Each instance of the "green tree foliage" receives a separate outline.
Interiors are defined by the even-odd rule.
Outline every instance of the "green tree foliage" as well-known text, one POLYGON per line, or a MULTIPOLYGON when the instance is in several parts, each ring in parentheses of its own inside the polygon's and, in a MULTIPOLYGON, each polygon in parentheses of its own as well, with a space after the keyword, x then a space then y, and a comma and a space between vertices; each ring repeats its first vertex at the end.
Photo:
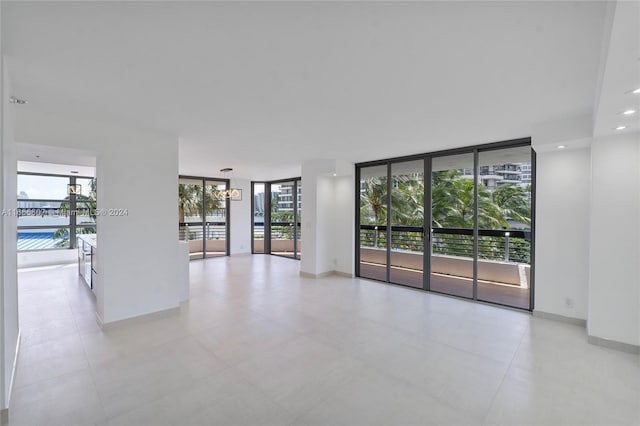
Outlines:
MULTIPOLYGON (((461 174, 457 169, 432 172, 432 198, 431 202, 432 226, 436 228, 447 228, 470 229, 474 228, 474 180, 461 174)), ((511 229, 514 222, 527 228, 531 225, 530 187, 506 184, 492 190, 481 184, 478 189, 478 228, 483 229, 511 229)), ((422 227, 425 215, 424 208, 424 179, 421 173, 393 176, 391 199, 391 221, 393 225, 422 227)), ((387 184, 386 177, 370 177, 363 179, 360 197, 360 223, 364 225, 385 225, 387 216, 387 184)), ((472 255, 473 237, 468 235, 447 235, 446 239, 434 237, 434 252, 445 254, 472 255)), ((422 234, 408 233, 400 238, 396 231, 392 245, 393 249, 402 249, 422 251, 423 247, 422 234)), ((504 239, 500 237, 484 237, 487 241, 485 255, 489 258, 497 258, 504 257, 504 239)), ((377 230, 364 232, 363 246, 383 247, 386 245, 386 236, 377 230)), ((511 239, 512 250, 518 258, 528 259, 528 242, 511 239)))
POLYGON ((207 184, 204 188, 204 192, 201 184, 178 184, 178 198, 179 222, 185 222, 185 216, 198 216, 204 221, 202 206, 205 205, 205 210, 208 214, 220 209, 224 199, 224 192, 217 189, 215 185, 207 184))

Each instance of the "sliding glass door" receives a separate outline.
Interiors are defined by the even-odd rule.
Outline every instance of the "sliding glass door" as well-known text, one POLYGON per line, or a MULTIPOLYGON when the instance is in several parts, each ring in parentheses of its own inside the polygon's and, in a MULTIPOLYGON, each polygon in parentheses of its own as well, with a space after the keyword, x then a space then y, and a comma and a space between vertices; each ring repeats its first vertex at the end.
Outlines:
POLYGON ((253 217, 252 236, 253 242, 252 253, 263 253, 300 259, 301 255, 301 225, 302 203, 302 190, 301 179, 266 182, 252 182, 252 205, 253 217))
POLYGON ((190 259, 204 258, 203 229, 203 210, 201 205, 198 201, 201 197, 203 190, 203 181, 199 179, 186 179, 180 178, 178 188, 179 233, 179 239, 188 242, 190 259))
POLYGON ((379 280, 388 281, 387 215, 388 197, 387 181, 388 169, 387 165, 379 165, 381 166, 365 167, 359 169, 359 186, 360 202, 359 221, 360 225, 359 234, 359 276, 379 280))
POLYGON ((252 253, 258 254, 265 253, 265 183, 254 182, 252 186, 252 209, 253 213, 252 215, 253 219, 252 236, 252 253))
POLYGON ((391 208, 389 212, 391 227, 390 256, 390 281, 418 288, 423 288, 424 238, 424 160, 418 160, 391 164, 391 208))
POLYGON ((214 257, 227 255, 227 206, 225 192, 227 188, 226 182, 206 180, 204 191, 205 219, 204 230, 206 238, 205 245, 205 257, 214 257))
POLYGON ((290 182, 274 183, 270 184, 270 199, 271 203, 270 216, 270 253, 288 257, 295 257, 295 232, 296 228, 294 218, 294 211, 295 181, 290 182))
POLYGON ((474 207, 474 180, 473 176, 474 162, 473 153, 433 157, 431 171, 431 225, 430 290, 447 294, 469 298, 473 298, 473 264, 474 242, 473 233, 475 220, 474 207))
POLYGON ((484 151, 478 154, 479 207, 483 211, 479 218, 478 258, 477 273, 478 278, 477 291, 478 300, 502 304, 527 309, 530 303, 531 261, 531 206, 532 194, 531 175, 525 172, 530 169, 531 159, 531 151, 528 146, 507 149, 484 151))
POLYGON ((528 139, 514 143, 501 143, 443 153, 419 155, 407 160, 386 160, 356 166, 359 195, 357 265, 358 276, 466 298, 533 310, 532 282, 533 232, 532 210, 535 181, 535 158, 528 139))
POLYGON ((229 242, 228 235, 229 229, 227 213, 229 206, 229 199, 224 195, 229 185, 227 180, 193 177, 180 177, 178 184, 179 239, 188 242, 189 246, 190 259, 199 259, 211 257, 224 256, 229 253, 229 242))

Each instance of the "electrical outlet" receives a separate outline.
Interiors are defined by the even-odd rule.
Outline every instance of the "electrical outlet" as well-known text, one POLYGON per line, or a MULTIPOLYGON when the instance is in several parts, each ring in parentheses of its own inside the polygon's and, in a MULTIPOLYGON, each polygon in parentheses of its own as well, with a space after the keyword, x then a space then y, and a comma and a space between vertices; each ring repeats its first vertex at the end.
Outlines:
POLYGON ((571 298, 567 297, 566 299, 565 297, 565 306, 568 308, 573 308, 574 306, 574 300, 571 298))

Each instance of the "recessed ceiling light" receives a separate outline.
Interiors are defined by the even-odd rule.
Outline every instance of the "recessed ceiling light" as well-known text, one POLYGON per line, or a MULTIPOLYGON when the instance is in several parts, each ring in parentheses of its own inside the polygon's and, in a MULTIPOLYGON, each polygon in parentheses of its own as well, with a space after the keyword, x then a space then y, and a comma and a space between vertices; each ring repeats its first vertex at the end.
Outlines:
POLYGON ((631 91, 631 93, 636 94, 640 94, 640 88, 638 88, 636 89, 631 91))
POLYGON ((636 110, 630 109, 624 111, 620 114, 627 115, 632 115, 636 113, 636 110))
POLYGON ((335 177, 338 175, 335 173, 333 173, 333 176, 335 177))
POLYGON ((567 147, 564 145, 559 145, 558 144, 557 149, 564 149, 567 147))
POLYGON ((627 128, 627 126, 623 125, 616 127, 615 130, 623 130, 627 128))

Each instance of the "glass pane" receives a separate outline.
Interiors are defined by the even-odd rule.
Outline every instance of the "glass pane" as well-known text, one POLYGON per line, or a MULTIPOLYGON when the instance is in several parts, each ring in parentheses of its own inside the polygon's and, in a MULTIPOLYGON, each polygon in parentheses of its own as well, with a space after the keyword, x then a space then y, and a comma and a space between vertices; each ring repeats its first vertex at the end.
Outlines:
POLYGON ((76 204, 77 208, 76 219, 76 224, 80 225, 87 224, 95 224, 96 220, 96 206, 97 208, 96 197, 97 191, 95 179, 76 178, 76 184, 80 186, 80 193, 76 195, 76 204))
POLYGON ((400 163, 391 164, 391 223, 392 227, 391 236, 391 271, 390 281, 394 283, 408 285, 412 287, 423 288, 424 231, 424 160, 419 160, 400 163))
POLYGON ((30 226, 66 226, 70 225, 70 217, 69 200, 63 201, 17 201, 18 212, 17 227, 30 226))
POLYGON ((359 268, 361 277, 370 278, 386 281, 387 255, 386 257, 387 233, 387 168, 385 164, 381 166, 364 167, 360 171, 360 260, 359 268))
POLYGON ((294 217, 294 182, 287 182, 285 183, 271 184, 271 254, 277 254, 291 257, 295 257, 294 248, 294 234, 295 230, 294 217))
POLYGON ((212 181, 207 181, 205 187, 205 202, 206 222, 205 226, 206 244, 206 257, 226 256, 226 222, 227 218, 226 211, 226 201, 225 192, 227 188, 226 182, 212 181))
POLYGON ((302 209, 302 183, 300 179, 297 183, 297 197, 296 195, 297 203, 297 213, 296 234, 297 242, 296 249, 297 251, 296 256, 299 260, 301 257, 301 225, 302 219, 301 221, 302 209))
POLYGON ((179 179, 178 192, 179 232, 179 239, 189 241, 190 259, 203 257, 203 224, 202 197, 203 185, 201 180, 189 179, 179 179))
POLYGON ((35 175, 26 175, 18 174, 17 179, 18 189, 18 200, 61 200, 68 199, 67 186, 70 182, 69 177, 58 177, 35 175))
POLYGON ((392 176, 391 213, 392 228, 390 282, 407 285, 423 289, 424 227, 424 160, 412 161, 392 164, 391 169, 392 176))
POLYGON ((469 298, 473 298, 473 238, 474 216, 474 200, 473 153, 432 158, 432 232, 430 290, 469 298))
POLYGON ((265 202, 265 183, 253 183, 254 205, 253 218, 254 222, 253 233, 253 253, 264 253, 264 224, 265 202))
POLYGON ((91 224, 95 224, 96 220, 96 201, 88 200, 84 201, 82 200, 78 200, 76 206, 76 224, 79 225, 91 224))
POLYGON ((40 229, 28 230, 19 230, 17 237, 18 241, 17 246, 18 251, 39 250, 43 250, 59 248, 70 248, 70 230, 67 226, 63 228, 40 229))
POLYGON ((479 152, 478 198, 479 202, 478 299, 525 309, 529 309, 530 303, 529 283, 530 279, 531 227, 531 151, 529 146, 479 152))
POLYGON ((80 192, 77 196, 77 200, 91 200, 95 201, 96 199, 97 188, 96 187, 96 180, 94 179, 76 178, 76 185, 80 185, 80 192))

